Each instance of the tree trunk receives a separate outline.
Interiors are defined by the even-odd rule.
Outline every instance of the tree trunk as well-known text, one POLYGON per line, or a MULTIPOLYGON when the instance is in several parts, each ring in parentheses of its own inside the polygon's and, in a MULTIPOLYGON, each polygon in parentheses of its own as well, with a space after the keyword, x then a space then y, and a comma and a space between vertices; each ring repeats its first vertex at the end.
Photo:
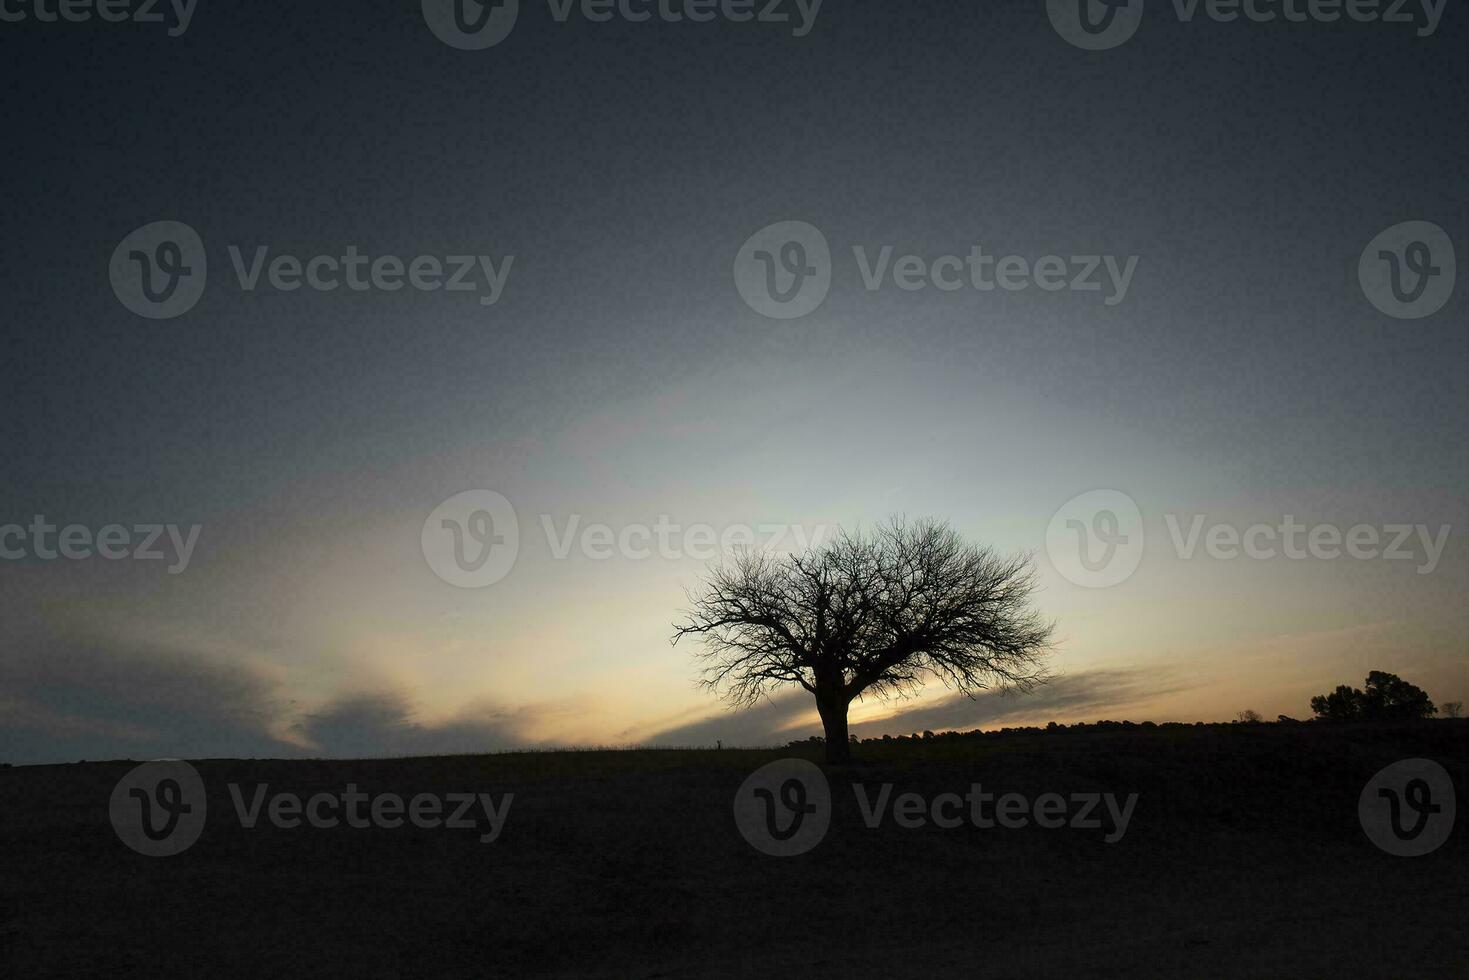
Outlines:
POLYGON ((851 757, 848 728, 848 702, 839 696, 834 695, 818 699, 818 709, 824 728, 826 763, 830 765, 844 765, 850 763, 851 757))

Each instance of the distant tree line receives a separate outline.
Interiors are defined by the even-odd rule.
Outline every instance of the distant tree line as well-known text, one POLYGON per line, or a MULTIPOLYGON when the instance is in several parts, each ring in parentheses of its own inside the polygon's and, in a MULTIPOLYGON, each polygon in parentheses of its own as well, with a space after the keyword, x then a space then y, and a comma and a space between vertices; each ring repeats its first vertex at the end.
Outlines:
MULTIPOLYGON (((1307 722, 1281 714, 1273 725, 1293 725, 1326 722, 1376 721, 1406 721, 1428 719, 1437 714, 1446 719, 1463 718, 1462 701, 1445 702, 1437 708, 1422 689, 1393 674, 1381 671, 1372 671, 1367 675, 1365 690, 1340 685, 1334 692, 1312 698, 1310 705, 1316 717, 1307 722)), ((1140 730, 1172 730, 1214 727, 1222 723, 1191 722, 1141 722, 1101 720, 1093 723, 1080 722, 1069 725, 1052 721, 1044 726, 1021 726, 987 730, 947 731, 936 733, 930 730, 903 735, 888 735, 860 740, 850 735, 851 744, 868 744, 966 740, 1075 731, 1140 730)), ((1268 725, 1259 712, 1248 709, 1240 712, 1229 725, 1268 725)), ((790 742, 788 747, 823 746, 826 741, 818 735, 790 742)))
POLYGON ((1413 720, 1431 718, 1437 710, 1425 691, 1393 674, 1381 671, 1371 671, 1367 676, 1365 689, 1358 689, 1345 685, 1338 686, 1334 692, 1311 698, 1310 706, 1319 719, 1329 721, 1413 720))

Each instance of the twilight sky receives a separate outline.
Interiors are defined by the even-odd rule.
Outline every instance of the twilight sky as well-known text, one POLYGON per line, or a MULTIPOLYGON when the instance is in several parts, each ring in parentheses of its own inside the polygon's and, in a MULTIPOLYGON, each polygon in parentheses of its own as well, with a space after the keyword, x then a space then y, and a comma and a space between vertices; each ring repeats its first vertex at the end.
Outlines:
POLYGON ((395 754, 565 744, 766 744, 819 731, 804 695, 733 716, 697 688, 691 648, 669 646, 672 623, 710 560, 702 532, 781 547, 898 513, 943 517, 976 541, 1037 554, 1041 609, 1058 621, 1057 680, 1035 697, 956 701, 940 686, 907 703, 854 705, 857 734, 1102 719, 1220 720, 1246 708, 1306 717, 1309 696, 1386 668, 1422 685, 1437 702, 1469 699, 1469 494, 1466 285, 1440 298, 1469 248, 1469 22, 1451 6, 1428 37, 1409 24, 1182 19, 1173 4, 1150 3, 1134 37, 1108 50, 1084 51, 1059 35, 1042 0, 964 5, 825 0, 803 37, 793 23, 595 20, 524 0, 510 34, 487 50, 461 50, 434 36, 419 3, 243 5, 200 0, 178 37, 164 24, 0 20, 4 68, 6 379, 0 512, 0 761, 26 763, 112 757, 395 754), (279 288, 250 274, 259 248, 292 257, 474 257, 465 289, 279 288), (155 221, 188 224, 207 251, 207 285, 195 306, 170 319, 136 316, 114 274, 136 262, 121 242, 155 221), (753 237, 781 267, 792 255, 756 233, 781 222, 807 222, 828 244, 830 287, 818 309, 791 320, 765 316, 736 287, 753 237), (444 580, 443 503, 472 489, 501 493, 517 515, 519 554, 503 578, 477 589, 444 580), (1359 279, 1359 258, 1378 268, 1378 234, 1410 220, 1436 224, 1458 255, 1423 233, 1387 241, 1413 269, 1428 242, 1440 308, 1413 320, 1382 311, 1359 279), (1087 573, 1073 526, 1106 532, 1118 498, 1139 508, 1119 565, 1087 573), (154 524, 199 531, 187 553, 162 532, 163 560, 101 557, 99 533, 120 524, 131 555, 154 524), (91 557, 45 557, 35 517, 92 541, 91 557), (1005 285, 964 261, 977 246, 989 257, 1023 256, 1005 285), (1098 289, 1070 289, 1091 255, 1098 289), (1252 557, 1229 538, 1259 524, 1252 557), (1066 271, 1045 288, 1042 257, 1066 271))

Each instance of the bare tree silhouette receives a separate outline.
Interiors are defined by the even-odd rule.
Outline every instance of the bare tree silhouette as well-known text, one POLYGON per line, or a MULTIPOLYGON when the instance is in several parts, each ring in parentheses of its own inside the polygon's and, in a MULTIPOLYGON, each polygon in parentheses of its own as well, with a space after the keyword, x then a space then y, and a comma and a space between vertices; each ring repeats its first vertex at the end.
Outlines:
POLYGON ((844 532, 830 543, 797 556, 777 556, 758 551, 742 552, 714 570, 676 629, 673 642, 692 634, 702 638, 703 683, 737 706, 750 706, 782 684, 796 684, 813 694, 824 728, 827 763, 849 762, 848 708, 854 699, 908 695, 934 676, 968 696, 992 688, 1026 691, 1045 680, 1044 662, 1053 628, 1028 606, 1036 585, 1030 556, 1001 556, 990 548, 969 544, 944 522, 892 519, 869 534, 844 532))

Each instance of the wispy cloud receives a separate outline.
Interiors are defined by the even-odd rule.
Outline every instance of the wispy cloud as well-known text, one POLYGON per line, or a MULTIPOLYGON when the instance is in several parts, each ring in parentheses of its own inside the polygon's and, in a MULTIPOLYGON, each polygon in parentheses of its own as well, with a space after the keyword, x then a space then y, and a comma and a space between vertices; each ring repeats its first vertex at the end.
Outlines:
MULTIPOLYGON (((0 662, 0 761, 24 764, 82 759, 180 757, 374 757, 498 751, 548 743, 539 733, 552 732, 571 715, 584 713, 586 705, 476 703, 447 718, 422 718, 408 689, 388 687, 339 697, 319 706, 301 706, 281 676, 243 659, 222 658, 144 646, 124 647, 101 641, 54 639, 32 644, 15 644, 0 662)), ((1111 716, 1184 688, 1167 670, 1115 669, 1064 675, 1026 696, 985 693, 974 699, 953 695, 934 702, 896 703, 899 710, 887 717, 852 725, 858 737, 1111 716)), ((774 745, 821 732, 812 701, 804 691, 788 691, 747 710, 671 718, 641 742, 653 745, 774 745)))
POLYGON ((972 699, 955 694, 933 704, 915 706, 886 718, 852 726, 853 733, 861 737, 904 734, 926 730, 959 730, 1071 720, 1119 711, 1186 688, 1171 671, 1133 668, 1089 671, 1058 676, 1027 695, 985 692, 972 699))
POLYGON ((338 699, 321 708, 303 710, 277 676, 248 663, 162 649, 122 648, 98 641, 50 641, 12 646, 0 662, 0 761, 20 764, 112 758, 208 757, 377 756, 495 751, 534 744, 528 733, 565 707, 532 705, 509 708, 478 706, 442 722, 419 719, 409 692, 392 690, 338 699))
POLYGON ((156 649, 110 649, 100 643, 84 641, 55 641, 9 650, 0 662, 0 683, 6 708, 0 719, 0 757, 12 762, 189 755, 195 757, 281 755, 294 748, 272 734, 286 705, 273 679, 249 666, 156 649))
MULTIPOLYGON (((710 745, 719 740, 730 746, 762 746, 782 743, 809 734, 801 724, 816 716, 811 696, 802 691, 791 691, 776 696, 750 709, 724 712, 663 730, 645 740, 647 744, 658 746, 710 745)), ((813 729, 819 732, 820 726, 818 722, 813 729)))
POLYGON ((303 718, 292 729, 321 754, 340 756, 428 755, 506 750, 533 744, 527 733, 553 708, 525 706, 512 709, 488 708, 467 712, 443 722, 425 722, 418 720, 411 700, 404 692, 387 692, 343 698, 303 718))
MULTIPOLYGON (((927 730, 962 730, 1058 720, 1076 720, 1080 715, 1114 712, 1184 689, 1171 672, 1158 670, 1112 669, 1064 675, 1024 696, 987 692, 972 699, 956 694, 935 702, 904 708, 885 718, 851 725, 851 732, 862 739, 927 730)), ((706 745, 720 739, 727 745, 771 746, 822 732, 809 694, 792 690, 748 710, 716 714, 659 731, 646 741, 652 745, 706 745)))

